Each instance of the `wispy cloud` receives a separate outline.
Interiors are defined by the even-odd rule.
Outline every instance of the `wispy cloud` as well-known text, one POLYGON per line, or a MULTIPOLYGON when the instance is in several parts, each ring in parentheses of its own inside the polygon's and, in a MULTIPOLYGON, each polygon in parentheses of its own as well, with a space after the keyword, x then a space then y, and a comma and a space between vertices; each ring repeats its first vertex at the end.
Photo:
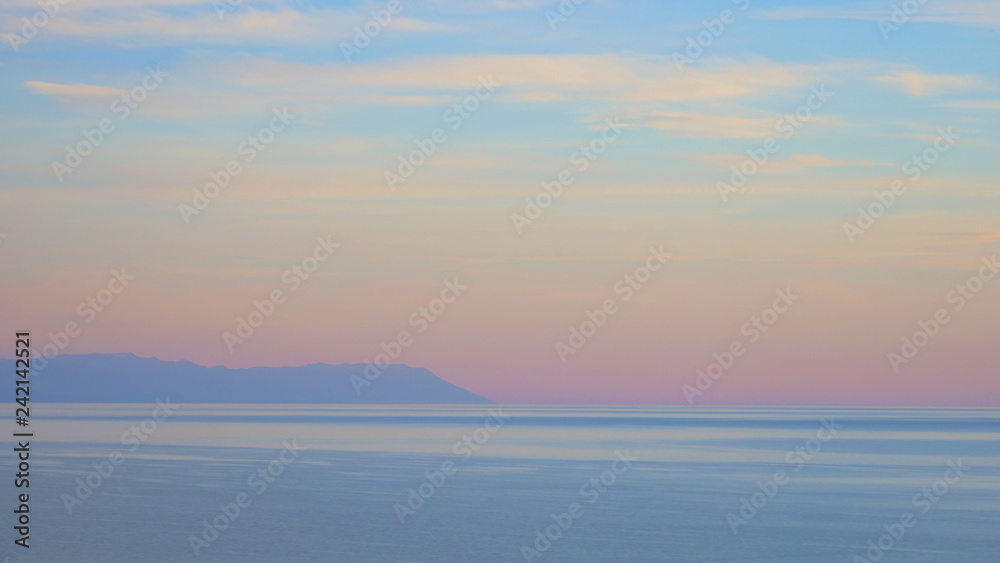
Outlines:
POLYGON ((915 71, 902 71, 886 75, 874 77, 875 81, 900 89, 913 96, 924 97, 949 91, 974 89, 983 85, 983 80, 978 77, 969 75, 960 76, 956 75, 938 75, 926 74, 915 71))
POLYGON ((994 99, 992 100, 967 100, 955 101, 942 104, 946 107, 961 109, 988 110, 1000 110, 1000 99, 994 99))
MULTIPOLYGON (((75 4, 84 7, 66 11, 46 26, 46 35, 88 40, 109 40, 137 46, 215 44, 240 45, 267 44, 323 43, 332 44, 353 38, 357 27, 362 27, 373 18, 366 9, 296 9, 280 3, 248 2, 233 6, 224 3, 225 11, 217 12, 212 2, 193 0, 169 0, 144 3, 132 0, 98 0, 96 4, 75 4)), ((386 25, 387 33, 391 31, 411 33, 447 33, 454 30, 448 24, 417 19, 404 13, 396 16, 386 25)), ((15 31, 20 24, 20 19, 11 14, 0 14, 0 29, 15 31)))
POLYGON ((692 138, 759 138, 765 136, 773 126, 774 120, 759 118, 728 116, 715 116, 692 112, 652 112, 643 119, 643 124, 671 135, 692 138))
MULTIPOLYGON (((782 173, 819 168, 879 167, 886 166, 897 166, 893 163, 864 160, 840 160, 817 154, 799 154, 783 158, 776 158, 769 162, 762 172, 771 173, 782 173)), ((738 166, 747 159, 747 155, 722 153, 717 154, 697 153, 669 153, 668 156, 682 160, 691 160, 724 167, 738 166)))
POLYGON ((491 76, 502 85, 499 98, 509 101, 559 101, 567 98, 626 103, 657 103, 744 99, 773 94, 780 90, 803 86, 813 79, 817 67, 795 64, 787 65, 760 59, 748 62, 721 61, 701 69, 690 69, 682 76, 678 75, 666 57, 634 57, 618 55, 496 55, 488 54, 399 59, 363 65, 324 64, 317 65, 251 58, 219 70, 231 76, 232 80, 245 86, 290 87, 300 84, 305 92, 323 91, 337 97, 355 95, 368 89, 376 90, 386 96, 465 92, 476 85, 477 76, 491 76))
POLYGON ((79 100, 108 99, 124 94, 126 90, 112 87, 86 84, 60 84, 37 81, 29 81, 24 83, 34 93, 53 97, 62 101, 71 102, 79 100))
MULTIPOLYGON (((203 58, 189 65, 142 108, 151 115, 195 117, 215 113, 255 113, 268 104, 284 104, 293 99, 301 112, 341 105, 394 106, 444 104, 475 91, 481 77, 500 84, 495 100, 507 103, 546 103, 572 99, 583 115, 586 102, 605 102, 651 127, 691 137, 749 137, 765 133, 774 122, 755 118, 715 117, 669 109, 672 105, 694 106, 729 101, 742 102, 813 84, 819 69, 799 64, 785 65, 761 59, 750 61, 717 61, 700 69, 689 69, 680 77, 665 57, 633 57, 618 55, 488 55, 429 56, 381 61, 366 64, 334 62, 318 64, 286 61, 244 55, 203 58)), ((34 82, 29 85, 35 93, 71 102, 74 96, 117 92, 110 86, 34 82)))
POLYGON ((496 11, 514 11, 537 10, 547 6, 557 5, 559 1, 547 0, 422 0, 419 5, 442 12, 478 13, 496 11))
MULTIPOLYGON (((994 0, 976 0, 954 1, 938 0, 924 4, 917 12, 908 16, 910 21, 917 22, 938 23, 974 27, 995 27, 1000 24, 1000 4, 994 0)), ((774 20, 824 19, 889 20, 893 13, 891 6, 885 3, 865 3, 847 7, 786 7, 762 11, 758 17, 774 20)))
POLYGON ((1000 231, 974 231, 972 232, 943 232, 936 235, 941 239, 954 242, 967 243, 987 243, 1000 241, 1000 231))
MULTIPOLYGON (((736 115, 713 115, 700 112, 660 111, 651 111, 633 118, 641 125, 655 129, 669 136, 696 139, 763 139, 776 134, 776 125, 782 117, 780 115, 753 117, 744 117, 736 115)), ((810 121, 815 125, 828 125, 839 124, 839 120, 826 116, 815 116, 810 121)))

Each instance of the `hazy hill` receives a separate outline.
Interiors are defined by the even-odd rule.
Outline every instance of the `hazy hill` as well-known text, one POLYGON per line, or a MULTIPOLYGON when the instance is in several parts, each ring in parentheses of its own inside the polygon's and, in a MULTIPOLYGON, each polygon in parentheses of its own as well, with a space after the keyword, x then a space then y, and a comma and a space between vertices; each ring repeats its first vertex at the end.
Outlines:
MULTIPOLYGON (((426 369, 399 365, 389 365, 358 394, 350 378, 355 375, 365 381, 363 364, 314 364, 296 367, 232 369, 220 366, 209 368, 185 361, 174 362, 136 356, 132 354, 59 355, 48 360, 48 365, 37 362, 39 369, 33 370, 30 400, 37 402, 147 402, 166 397, 177 403, 306 403, 329 404, 484 404, 492 402, 443 380, 426 369)), ((4 373, 14 378, 14 360, 0 360, 4 373)))

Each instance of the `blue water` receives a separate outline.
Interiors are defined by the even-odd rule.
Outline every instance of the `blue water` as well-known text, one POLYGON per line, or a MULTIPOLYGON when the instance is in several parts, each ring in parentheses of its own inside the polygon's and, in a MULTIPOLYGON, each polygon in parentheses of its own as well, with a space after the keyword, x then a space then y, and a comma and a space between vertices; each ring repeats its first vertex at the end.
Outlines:
MULTIPOLYGON (((503 407, 500 426, 487 407, 366 407, 180 405, 153 427, 154 405, 35 405, 32 409, 30 550, 14 546, 12 534, 13 479, 4 478, 4 548, 10 562, 300 562, 642 562, 665 561, 742 562, 844 562, 869 560, 866 550, 884 562, 1000 562, 1000 411, 981 409, 884 409, 503 407), (232 519, 219 509, 240 499, 245 504, 232 519), (225 528, 205 535, 206 520, 225 528), (134 426, 144 439, 121 437, 134 426), (97 480, 94 463, 108 475, 97 480), (908 527, 898 523, 909 512, 908 527)), ((2 471, 13 476, 12 456, 7 453, 2 471)))

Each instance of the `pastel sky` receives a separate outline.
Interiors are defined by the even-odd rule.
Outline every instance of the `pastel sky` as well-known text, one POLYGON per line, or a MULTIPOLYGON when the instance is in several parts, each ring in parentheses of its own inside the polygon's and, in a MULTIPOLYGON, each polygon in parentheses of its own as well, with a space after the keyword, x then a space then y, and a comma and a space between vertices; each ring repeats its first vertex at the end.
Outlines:
POLYGON ((1000 2, 930 0, 889 29, 894 2, 716 1, 585 1, 561 19, 558 0, 403 0, 386 25, 370 23, 390 2, 147 0, 70 0, 48 19, 34 0, 7 0, 0 9, 0 309, 7 343, 16 329, 32 329, 38 351, 71 321, 83 326, 62 353, 119 352, 232 367, 369 362, 403 330, 413 338, 395 361, 419 367, 498 402, 688 404, 684 389, 737 340, 746 351, 693 399, 693 404, 1000 405, 1000 279, 980 281, 972 300, 950 294, 1000 251, 1000 2), (277 288, 286 300, 231 354, 223 337, 277 288), (186 222, 179 208, 233 159, 241 165, 228 187, 186 222), (573 179, 538 217, 519 231, 512 218, 566 169, 573 179), (294 290, 282 273, 313 254, 317 237, 328 237, 341 246, 294 290), (563 362, 557 347, 610 298, 616 311, 563 362), (406 180, 390 188, 385 176, 439 128, 445 137, 406 180), (800 297, 754 342, 744 327, 787 289, 800 297), (845 229, 898 180, 904 191, 852 243, 845 229), (903 364, 889 359, 941 308, 949 321, 903 364), (455 278, 469 287, 431 323, 410 322, 455 278), (52 168, 103 122, 114 127, 60 179, 52 168), (272 124, 275 109, 295 115, 249 163, 242 142, 272 124), (629 295, 614 288, 661 247, 670 259, 629 295), (109 285, 114 268, 136 278, 96 315, 79 307, 109 285), (499 84, 459 120, 447 112, 474 95, 484 80, 499 84), (730 182, 733 166, 759 169, 723 199, 718 183, 730 182), (346 58, 344 49, 366 25, 379 32, 346 58), (787 116, 813 103, 808 118, 786 138, 787 116), (706 45, 679 68, 677 60, 700 35, 706 45), (773 138, 772 151, 760 167, 746 160, 773 138), (604 148, 582 168, 579 146, 604 148), (34 16, 45 24, 27 39, 23 19, 34 16), (143 99, 125 113, 121 97, 135 90, 143 99), (914 179, 912 158, 933 157, 914 179), (622 124, 611 136, 606 119, 622 124))

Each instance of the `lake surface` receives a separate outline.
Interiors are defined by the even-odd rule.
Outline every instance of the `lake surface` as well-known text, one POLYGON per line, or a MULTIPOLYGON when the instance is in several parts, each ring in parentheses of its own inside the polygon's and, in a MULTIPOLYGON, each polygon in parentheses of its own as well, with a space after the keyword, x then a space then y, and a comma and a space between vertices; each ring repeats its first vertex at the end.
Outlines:
MULTIPOLYGON (((16 493, 12 479, 4 478, 5 545, 0 552, 13 562, 520 562, 652 562, 656 561, 767 562, 988 562, 1000 562, 1000 411, 984 409, 915 409, 560 407, 401 406, 175 405, 169 415, 151 405, 33 405, 31 428, 31 549, 12 545, 10 512, 16 493)), ((3 471, 14 474, 9 440, 3 471)))

